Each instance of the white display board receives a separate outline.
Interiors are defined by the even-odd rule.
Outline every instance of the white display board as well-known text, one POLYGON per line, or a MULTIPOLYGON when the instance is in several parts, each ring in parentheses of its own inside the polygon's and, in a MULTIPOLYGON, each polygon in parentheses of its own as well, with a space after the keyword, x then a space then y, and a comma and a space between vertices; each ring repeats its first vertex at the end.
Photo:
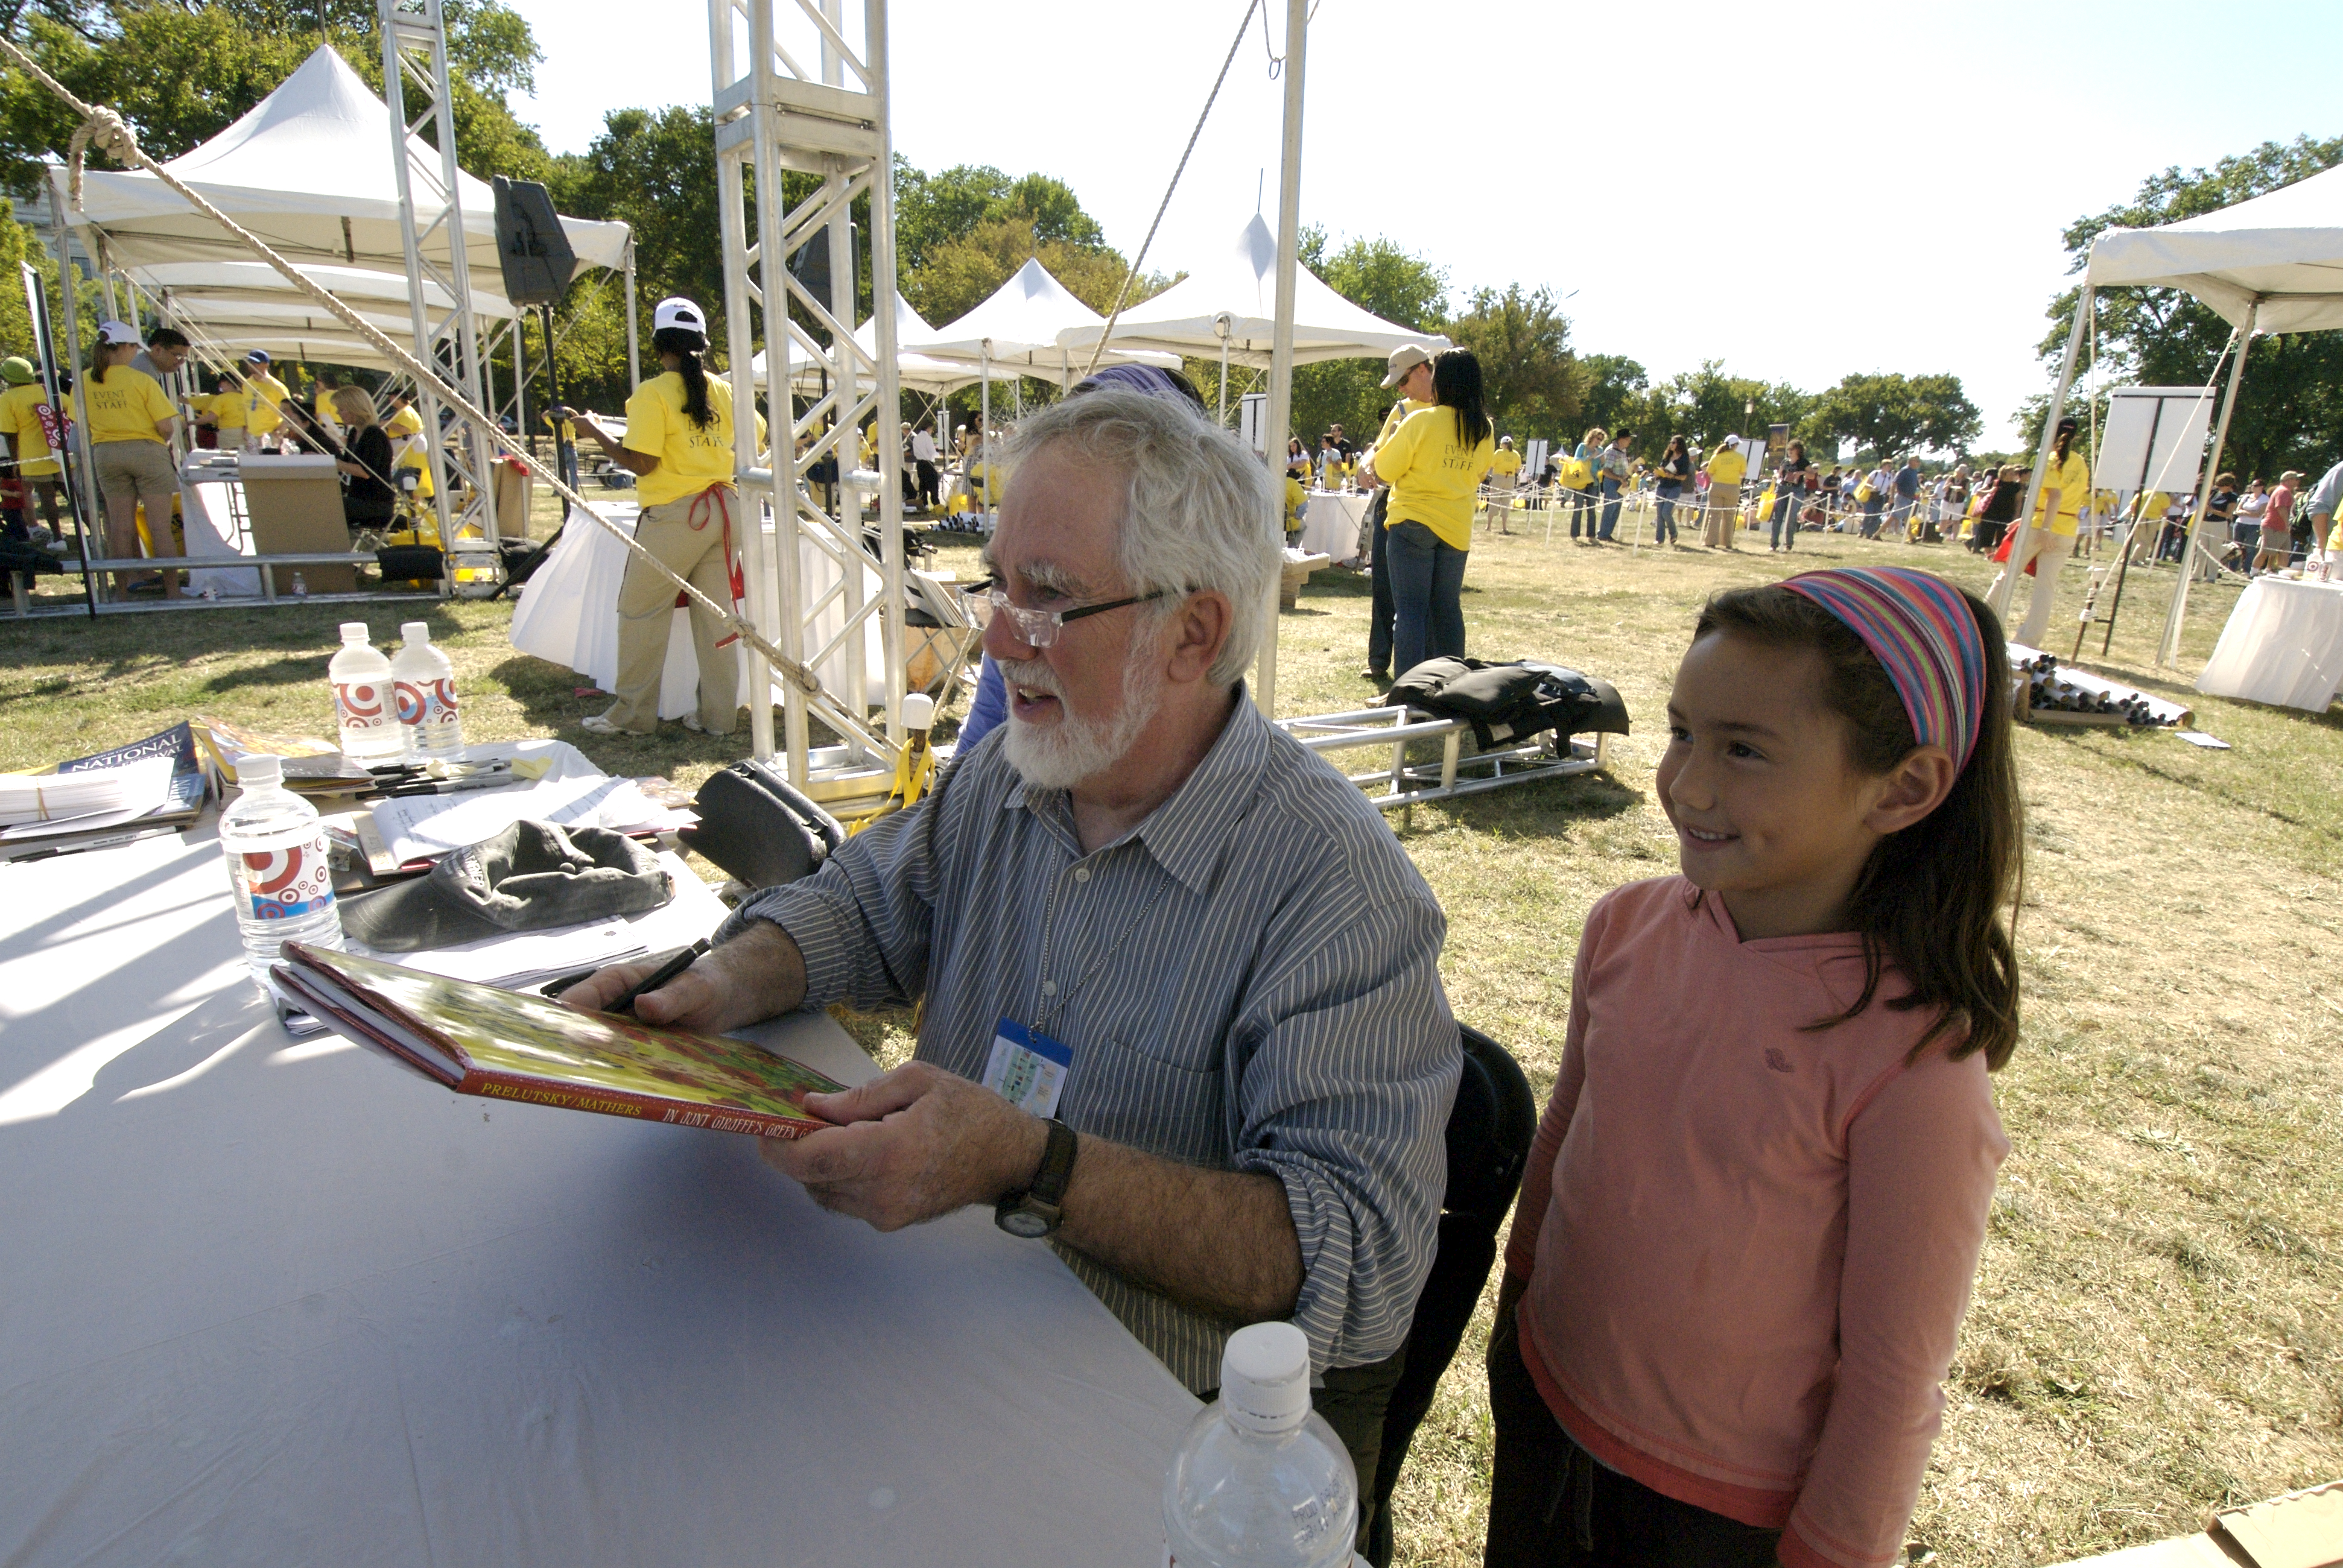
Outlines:
POLYGON ((2126 499, 2142 490, 2163 490, 2180 495, 2196 489, 2214 407, 2214 390, 2205 387, 2145 387, 2111 389, 2106 423, 2100 436, 2096 477, 2097 487, 2116 489, 2126 499))
POLYGON ((1242 395, 1240 399, 1239 432, 1244 443, 1258 453, 1265 453, 1263 433, 1268 400, 1266 392, 1242 395))
POLYGON ((1546 464, 1550 443, 1546 437, 1532 437, 1527 442, 1523 458, 1523 485, 1534 485, 1540 482, 1546 464))

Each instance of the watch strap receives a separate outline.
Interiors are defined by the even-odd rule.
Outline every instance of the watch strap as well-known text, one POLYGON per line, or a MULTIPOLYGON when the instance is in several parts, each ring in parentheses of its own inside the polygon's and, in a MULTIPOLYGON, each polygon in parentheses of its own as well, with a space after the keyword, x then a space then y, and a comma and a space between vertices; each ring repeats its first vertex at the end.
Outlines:
POLYGON ((1025 1196, 1054 1207, 1061 1205, 1070 1180, 1077 1151, 1077 1135, 1063 1121, 1052 1117, 1047 1121, 1047 1141, 1041 1165, 1025 1196))

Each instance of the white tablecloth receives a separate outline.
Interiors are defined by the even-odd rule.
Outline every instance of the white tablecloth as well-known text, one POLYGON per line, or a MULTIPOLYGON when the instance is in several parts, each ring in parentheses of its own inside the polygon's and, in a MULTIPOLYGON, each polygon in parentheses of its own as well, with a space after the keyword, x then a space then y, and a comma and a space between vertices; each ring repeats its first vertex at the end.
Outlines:
MULTIPOLYGON (((241 509, 240 482, 230 472, 191 461, 182 467, 180 489, 186 549, 189 558, 236 558, 254 554, 251 538, 236 518, 241 509)), ((226 569, 216 568, 190 571, 186 591, 198 595, 209 589, 214 597, 223 598, 262 598, 259 569, 226 569)))
MULTIPOLYGON (((617 599, 630 557, 627 548, 587 518, 572 518, 548 558, 529 578, 515 608, 509 634, 512 647, 588 676, 601 690, 616 690, 618 661, 617 599)), ((659 704, 661 719, 679 719, 697 709, 697 664, 686 610, 673 612, 659 704)), ((811 603, 831 589, 841 576, 831 558, 808 541, 800 545, 800 568, 811 603)), ((873 706, 884 701, 884 655, 877 615, 864 620, 865 689, 873 706)), ((815 653, 837 638, 845 620, 841 596, 833 598, 808 627, 806 650, 815 653)), ((839 650, 816 665, 826 689, 836 693, 847 690, 844 653, 839 650)), ((632 535, 639 508, 635 502, 597 502, 598 508, 632 535)), ((883 582, 875 567, 864 570, 865 594, 880 597, 883 582)), ((747 699, 746 649, 735 644, 742 672, 738 689, 747 699)), ((774 533, 769 525, 765 537, 769 548, 774 533)))
POLYGON ((1308 508, 1303 519, 1302 548, 1307 551, 1325 554, 1334 562, 1348 562, 1359 558, 1358 539, 1361 522, 1370 498, 1363 493, 1312 491, 1308 494, 1308 508))
POLYGON ((2203 693, 2325 712, 2343 682, 2343 586, 2265 576, 2255 578, 2241 594, 2196 686, 2203 693))
MULTIPOLYGON (((1160 1563, 1160 1476, 1196 1404, 1044 1247, 1003 1237, 980 1211, 890 1236, 821 1211, 759 1161, 749 1139, 459 1097, 331 1037, 290 1041, 247 982, 209 831, 0 870, 0 1562, 37 1565, 171 1562, 490 1565, 1160 1563)), ((846 1078, 872 1070, 832 1021, 816 1013, 769 1026, 779 1046, 846 1078)))

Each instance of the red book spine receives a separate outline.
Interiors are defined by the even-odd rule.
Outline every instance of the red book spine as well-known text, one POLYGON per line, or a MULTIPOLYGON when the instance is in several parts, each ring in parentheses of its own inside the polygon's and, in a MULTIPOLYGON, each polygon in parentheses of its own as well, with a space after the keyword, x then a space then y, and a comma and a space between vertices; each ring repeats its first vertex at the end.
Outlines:
POLYGON ((455 1088, 460 1093, 709 1130, 795 1140, 827 1124, 807 1113, 800 1119, 739 1108, 712 1106, 609 1089, 553 1082, 511 1075, 486 1072, 473 1067, 455 1088))

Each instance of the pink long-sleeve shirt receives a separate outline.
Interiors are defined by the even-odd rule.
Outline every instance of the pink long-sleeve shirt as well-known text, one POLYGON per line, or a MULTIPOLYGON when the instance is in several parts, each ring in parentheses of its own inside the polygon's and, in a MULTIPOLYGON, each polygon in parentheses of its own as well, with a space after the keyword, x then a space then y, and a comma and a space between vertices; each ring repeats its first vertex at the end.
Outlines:
POLYGON ((1780 1560, 1790 1568, 1882 1568, 1897 1559, 1942 1411, 1942 1387, 1977 1262, 1996 1170, 2006 1151, 1981 1054, 1951 1061, 1943 1040, 1906 1065, 1933 1014, 1883 1005, 1903 989, 1891 970, 1865 1014, 1826 1030, 1801 1027, 1843 1011, 1861 993, 1861 945, 1852 933, 1741 941, 1721 900, 1674 877, 1621 887, 1596 904, 1585 924, 1561 1072, 1534 1143, 1506 1254, 1507 1270, 1530 1281, 1518 1314, 1523 1362, 1557 1420, 1598 1461, 1668 1495, 1755 1526, 1784 1529, 1780 1560))

